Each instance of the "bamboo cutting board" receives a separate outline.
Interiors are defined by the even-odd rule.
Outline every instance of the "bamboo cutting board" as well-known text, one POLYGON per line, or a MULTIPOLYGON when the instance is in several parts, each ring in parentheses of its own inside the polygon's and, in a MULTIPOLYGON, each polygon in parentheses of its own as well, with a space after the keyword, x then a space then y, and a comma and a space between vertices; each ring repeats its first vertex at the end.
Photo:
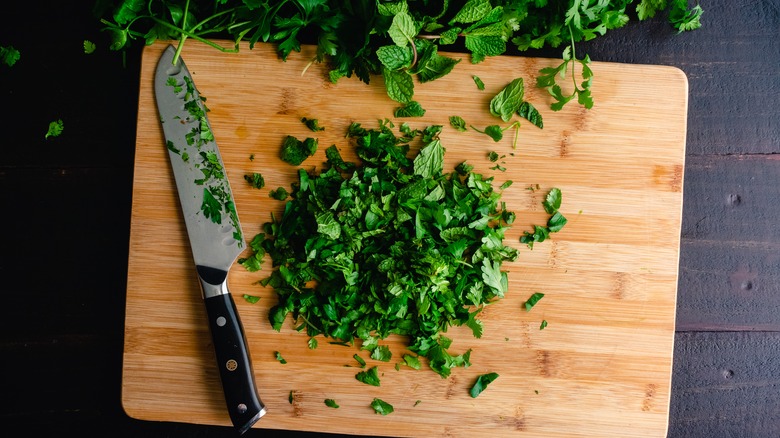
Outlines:
MULTIPOLYGON (((394 356, 390 363, 373 361, 357 347, 334 345, 319 337, 319 347, 310 351, 305 334, 294 331, 289 320, 279 333, 271 328, 266 315, 276 301, 273 292, 255 283, 270 273, 270 262, 257 274, 235 265, 228 279, 247 333, 259 392, 269 411, 254 427, 363 435, 414 436, 662 437, 666 434, 669 407, 683 185, 688 84, 683 72, 671 67, 593 62, 595 108, 586 111, 573 102, 560 112, 549 111, 550 96, 532 86, 539 69, 559 61, 501 56, 474 66, 465 54, 450 54, 464 59, 449 76, 416 87, 415 99, 428 111, 423 118, 394 119, 395 127, 406 121, 414 128, 442 124, 446 172, 465 159, 478 173, 495 176, 495 187, 510 179, 514 182, 501 197, 518 218, 504 241, 520 250, 518 261, 504 264, 511 285, 505 298, 483 311, 484 335, 480 340, 460 328, 450 330, 453 354, 472 349, 470 368, 456 368, 446 380, 428 369, 394 368, 404 352, 402 338, 387 339, 394 356), (544 130, 522 121, 516 149, 512 149, 513 129, 498 143, 475 131, 459 132, 449 126, 448 117, 456 114, 480 129, 492 124, 509 125, 489 115, 488 101, 516 76, 526 80, 526 98, 544 114, 544 130), (570 220, 563 230, 530 250, 518 240, 523 231, 547 220, 540 201, 552 186, 563 192, 562 213, 570 220), (353 377, 361 370, 352 356, 357 353, 380 369, 381 387, 366 386, 353 377), (468 394, 477 376, 491 371, 500 375, 477 399, 468 394), (395 406, 395 412, 386 416, 375 414, 369 405, 376 396, 395 406), (522 305, 533 292, 546 294, 529 313, 522 305), (486 157, 491 150, 501 155, 502 172, 486 157), (486 85, 484 92, 477 89, 471 75, 478 75, 486 85), (261 297, 254 305, 241 298, 245 294, 261 297), (326 407, 324 399, 335 399, 340 408, 326 407), (276 360, 277 351, 288 361, 285 365, 276 360)), ((166 43, 146 47, 142 64, 128 273, 122 403, 129 416, 144 420, 229 425, 198 286, 154 100, 152 83, 155 66, 166 43)), ((268 191, 295 182, 297 169, 282 162, 277 156, 284 136, 319 137, 320 151, 302 166, 321 169, 327 145, 337 144, 346 158, 352 158, 344 130, 353 121, 374 129, 380 119, 391 118, 396 104, 387 97, 379 77, 368 86, 353 78, 330 83, 325 65, 309 64, 315 52, 308 46, 282 64, 271 46, 260 45, 229 56, 190 40, 182 53, 211 112, 209 117, 224 158, 245 235, 250 239, 273 214, 280 215, 284 204, 269 197, 268 191), (267 181, 264 189, 251 188, 242 175, 259 171, 267 181), (311 133, 300 121, 301 117, 317 118, 326 131, 311 133)))

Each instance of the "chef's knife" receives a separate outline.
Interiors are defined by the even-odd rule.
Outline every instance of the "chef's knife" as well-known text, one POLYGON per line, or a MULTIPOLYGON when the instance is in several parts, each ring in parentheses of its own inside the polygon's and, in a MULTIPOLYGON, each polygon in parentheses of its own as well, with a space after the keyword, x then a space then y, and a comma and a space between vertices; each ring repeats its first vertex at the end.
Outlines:
POLYGON ((164 133, 165 141, 174 175, 197 274, 199 278, 229 416, 236 429, 242 434, 265 414, 266 410, 257 393, 251 361, 241 321, 227 284, 228 272, 245 246, 239 221, 223 162, 206 115, 207 110, 181 57, 174 63, 175 48, 169 45, 158 61, 154 86, 159 114, 164 133))

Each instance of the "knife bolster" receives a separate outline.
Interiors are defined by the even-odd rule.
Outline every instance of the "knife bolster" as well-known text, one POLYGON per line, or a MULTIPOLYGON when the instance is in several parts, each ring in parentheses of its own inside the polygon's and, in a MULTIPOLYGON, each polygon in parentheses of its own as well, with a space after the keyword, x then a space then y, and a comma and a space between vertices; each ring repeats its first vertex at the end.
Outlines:
POLYGON ((199 264, 196 268, 200 280, 203 298, 209 298, 227 294, 229 293, 227 286, 227 278, 228 272, 223 270, 200 265, 199 264))

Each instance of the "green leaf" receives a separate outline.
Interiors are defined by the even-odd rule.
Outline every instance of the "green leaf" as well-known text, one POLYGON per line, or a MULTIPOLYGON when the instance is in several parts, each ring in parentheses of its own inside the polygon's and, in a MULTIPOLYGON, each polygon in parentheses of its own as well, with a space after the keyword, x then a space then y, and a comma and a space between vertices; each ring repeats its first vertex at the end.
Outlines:
POLYGON ((375 413, 383 415, 387 415, 395 411, 392 405, 378 398, 374 398, 370 405, 374 409, 375 413))
POLYGON ((523 103, 524 87, 522 78, 517 78, 513 80, 491 99, 490 106, 490 112, 494 117, 499 117, 506 122, 510 120, 512 115, 519 111, 523 103))
POLYGON ((403 71, 395 71, 385 68, 383 70, 385 86, 388 96, 395 101, 405 104, 411 102, 414 94, 414 85, 412 77, 407 73, 403 71))
POLYGON ((473 79, 478 89, 482 91, 483 90, 485 89, 485 85, 483 81, 477 76, 476 75, 472 75, 472 79, 473 79))
POLYGON ((479 21, 489 14, 493 8, 489 0, 468 0, 450 21, 450 23, 471 23, 479 21))
POLYGON ((472 52, 472 63, 478 63, 488 56, 497 56, 503 54, 506 50, 506 43, 502 37, 498 36, 473 36, 467 35, 464 40, 465 47, 472 52))
POLYGON ((444 152, 444 148, 439 140, 435 140, 422 148, 413 162, 414 174, 421 176, 424 178, 430 178, 440 174, 443 170, 444 152))
POLYGON ((407 354, 404 354, 403 357, 404 362, 407 366, 416 370, 422 369, 421 368, 421 363, 418 357, 407 354))
POLYGON ((464 132, 467 130, 466 123, 464 119, 462 117, 458 116, 450 116, 449 118, 449 122, 452 127, 459 131, 464 132))
POLYGON ((92 54, 96 50, 96 46, 93 42, 88 40, 84 40, 83 45, 84 53, 87 54, 92 54))
POLYGON ((392 357, 392 353, 387 345, 378 346, 373 349, 370 355, 371 359, 377 360, 385 362, 389 362, 392 357))
POLYGON ((365 371, 362 371, 356 374, 355 378, 362 383, 373 386, 380 386, 380 379, 378 373, 378 367, 375 366, 365 371))
POLYGON ((20 52, 12 46, 0 46, 0 60, 4 64, 10 67, 14 66, 16 62, 20 59, 20 52))
POLYGON ((244 174, 244 178, 253 188, 260 189, 265 186, 265 182, 263 176, 259 173, 255 172, 251 174, 244 174))
POLYGON ((479 375, 476 380, 476 381, 470 390, 470 394, 472 398, 475 398, 483 392, 491 382, 495 381, 499 376, 497 373, 493 372, 487 374, 479 375))
POLYGON ((392 70, 397 70, 410 67, 413 57, 412 48, 405 46, 389 45, 385 46, 379 47, 376 52, 378 58, 385 68, 392 70))
POLYGON ((536 108, 531 104, 527 102, 523 102, 517 110, 517 114, 521 117, 527 120, 537 127, 541 129, 543 128, 543 120, 542 116, 536 108))
POLYGON ((544 296, 544 294, 539 292, 536 292, 531 295, 528 300, 524 304, 526 311, 530 311, 544 296))
POLYGON ((277 361, 278 361, 282 364, 287 364, 287 361, 284 359, 279 351, 275 351, 274 353, 277 361))
POLYGON ((455 59, 439 55, 435 55, 423 65, 421 70, 419 70, 418 77, 421 83, 429 82, 442 77, 450 73, 452 70, 460 61, 459 59, 455 59))
POLYGON ((394 116, 399 118, 406 117, 422 117, 426 111, 418 102, 414 101, 410 101, 401 107, 395 109, 394 116))
POLYGON ((564 226, 567 222, 567 220, 558 210, 549 218, 547 226, 550 232, 559 232, 564 226))
POLYGON ((222 224, 222 207, 221 203, 217 200, 208 187, 204 188, 202 205, 201 206, 201 210, 206 218, 211 219, 211 221, 218 224, 222 224))
POLYGON ((331 408, 338 408, 340 407, 336 402, 334 399, 325 399, 324 402, 325 405, 331 408))
POLYGON ((551 188, 542 204, 545 210, 548 214, 552 214, 556 212, 560 209, 562 201, 562 191, 558 188, 551 188))
POLYGON ((48 130, 45 136, 46 140, 50 137, 56 137, 61 135, 64 129, 64 123, 60 118, 59 120, 53 121, 49 123, 48 130))
POLYGON ((404 47, 411 43, 417 32, 413 18, 406 11, 401 11, 394 16, 390 28, 388 29, 388 33, 395 44, 398 46, 404 47))
POLYGON ((260 297, 246 294, 243 294, 242 296, 248 303, 253 304, 257 303, 260 299, 260 297))
POLYGON ((545 329, 548 325, 548 324, 547 320, 542 320, 541 324, 540 325, 540 330, 541 330, 545 329))

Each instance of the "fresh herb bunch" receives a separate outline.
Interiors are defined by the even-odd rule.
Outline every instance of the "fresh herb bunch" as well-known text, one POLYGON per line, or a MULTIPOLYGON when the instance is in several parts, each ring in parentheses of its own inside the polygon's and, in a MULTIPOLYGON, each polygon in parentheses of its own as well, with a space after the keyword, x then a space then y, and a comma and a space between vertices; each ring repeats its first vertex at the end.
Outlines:
POLYGON ((415 130, 403 124, 397 137, 391 122, 383 121, 378 129, 366 129, 356 123, 347 130, 362 165, 345 162, 331 148, 326 169, 314 174, 301 170, 282 217, 272 219, 250 245, 257 253, 270 255, 275 269, 260 283, 273 288, 279 299, 268 315, 272 326, 278 331, 291 314, 297 329, 311 336, 321 335, 351 344, 359 338, 362 349, 371 351, 371 358, 388 361, 391 353, 378 342, 392 334, 408 336, 410 351, 427 358, 430 368, 445 378, 454 367, 469 366, 469 351, 456 355, 449 353, 451 340, 442 335, 451 326, 467 325, 478 339, 483 329, 478 315, 485 306, 504 296, 508 288, 507 273, 501 270, 503 262, 516 260, 519 251, 503 244, 504 234, 516 217, 500 201, 501 191, 493 189, 492 178, 472 172, 470 166, 460 165, 450 173, 443 172, 444 148, 438 138, 441 125, 415 130), (407 157, 412 140, 423 145, 414 158, 407 157))
POLYGON ((578 102, 590 109, 593 103, 590 88, 593 77, 587 56, 577 59, 574 44, 593 39, 628 23, 631 14, 641 21, 667 11, 670 24, 680 32, 700 28, 702 9, 699 5, 690 8, 686 0, 344 0, 98 0, 95 9, 111 38, 112 50, 122 50, 137 38, 149 44, 159 39, 179 40, 178 51, 189 37, 226 52, 237 52, 241 41, 248 42, 250 48, 259 42, 275 43, 280 57, 285 60, 292 51, 300 51, 302 43, 317 44, 316 62, 329 62, 331 81, 354 75, 368 84, 372 75, 382 75, 389 97, 405 105, 413 102, 415 82, 424 83, 447 75, 461 60, 437 54, 440 48, 449 46, 455 50, 466 49, 473 63, 505 53, 508 43, 520 50, 563 47, 563 62, 559 67, 544 69, 536 84, 547 89, 556 101, 552 109, 558 109, 576 97, 578 102), (556 81, 568 77, 573 83, 573 91, 569 92, 556 81), (214 41, 219 38, 228 38, 235 42, 234 47, 222 47, 214 41), (578 63, 582 67, 579 76, 574 70, 578 63))

